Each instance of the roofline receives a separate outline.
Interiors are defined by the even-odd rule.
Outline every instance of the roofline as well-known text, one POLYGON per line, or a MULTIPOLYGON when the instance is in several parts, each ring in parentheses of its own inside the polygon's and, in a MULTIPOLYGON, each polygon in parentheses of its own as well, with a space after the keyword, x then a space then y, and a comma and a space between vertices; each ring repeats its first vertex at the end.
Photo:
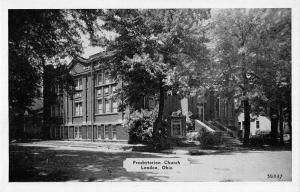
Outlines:
POLYGON ((90 58, 87 59, 80 56, 78 56, 71 60, 71 61, 68 66, 68 69, 70 69, 75 63, 77 61, 84 65, 85 66, 89 66, 92 62, 106 59, 110 58, 114 55, 116 54, 117 50, 113 51, 105 51, 99 52, 88 57, 90 58), (111 53, 111 55, 102 55, 99 53, 111 53))

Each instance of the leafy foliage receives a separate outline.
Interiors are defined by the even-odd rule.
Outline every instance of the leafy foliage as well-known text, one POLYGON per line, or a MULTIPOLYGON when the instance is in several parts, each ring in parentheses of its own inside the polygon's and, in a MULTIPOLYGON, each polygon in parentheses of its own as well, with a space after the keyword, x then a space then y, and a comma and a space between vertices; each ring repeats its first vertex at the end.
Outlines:
POLYGON ((203 148, 214 146, 216 146, 222 144, 222 138, 221 134, 217 133, 210 132, 206 131, 201 131, 203 132, 200 132, 197 139, 198 139, 200 143, 203 148))
POLYGON ((153 148, 153 150, 159 150, 169 148, 171 147, 171 142, 167 135, 167 123, 163 121, 162 127, 161 127, 159 132, 155 134, 153 132, 154 123, 155 123, 158 113, 157 109, 151 111, 145 110, 137 111, 133 112, 130 116, 130 119, 128 119, 127 124, 129 128, 129 142, 132 143, 139 143, 146 144, 153 148))
POLYGON ((143 110, 140 112, 136 111, 131 114, 130 118, 127 123, 127 124, 129 128, 129 142, 132 143, 142 143, 149 144, 152 136, 153 126, 155 119, 155 114, 152 114, 154 113, 147 111, 143 110))
MULTIPOLYGON (((290 9, 221 9, 212 11, 212 30, 214 65, 218 66, 215 72, 215 83, 219 89, 226 93, 230 92, 234 93, 238 101, 244 101, 244 111, 249 100, 252 106, 249 111, 259 114, 264 113, 268 113, 270 107, 276 107, 279 103, 287 105, 290 103, 290 91, 291 86, 290 82, 291 58, 291 26, 290 9)), ((248 121, 244 127, 249 128, 250 122, 248 121)), ((249 114, 245 112, 245 117, 249 118, 249 114)))
POLYGON ((112 70, 112 75, 123 81, 123 90, 122 94, 126 105, 134 106, 134 109, 141 109, 144 105, 140 105, 145 96, 158 96, 160 105, 157 119, 162 121, 163 102, 165 93, 185 95, 190 94, 191 90, 201 88, 201 79, 209 62, 208 55, 208 51, 205 45, 207 39, 205 35, 206 27, 206 20, 209 16, 209 10, 172 10, 167 9, 163 10, 107 10, 103 17, 104 24, 102 27, 107 30, 113 30, 117 35, 115 39, 108 42, 107 50, 116 52, 111 61, 110 69, 112 70))
POLYGON ((35 99, 40 97, 42 88, 43 80, 44 68, 47 63, 56 64, 56 65, 60 63, 60 58, 64 58, 68 55, 74 56, 81 52, 80 27, 72 20, 68 11, 66 10, 9 10, 9 66, 9 94, 10 120, 14 125, 11 126, 21 130, 22 127, 24 111, 30 107, 35 99))

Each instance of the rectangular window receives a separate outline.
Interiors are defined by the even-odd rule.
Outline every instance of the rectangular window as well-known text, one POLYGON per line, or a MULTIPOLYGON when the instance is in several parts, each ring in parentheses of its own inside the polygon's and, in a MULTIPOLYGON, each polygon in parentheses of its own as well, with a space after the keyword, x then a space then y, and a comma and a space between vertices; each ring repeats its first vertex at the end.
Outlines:
POLYGON ((74 95, 74 97, 75 99, 83 97, 82 96, 82 92, 80 90, 78 93, 77 91, 74 95))
POLYGON ((110 137, 110 126, 109 125, 105 125, 105 139, 109 139, 110 137))
POLYGON ((245 127, 245 121, 242 121, 242 129, 246 128, 245 127))
POLYGON ((55 116, 54 112, 55 114, 55 110, 53 104, 51 107, 50 105, 50 116, 53 117, 55 116))
POLYGON ((97 89, 97 97, 102 97, 102 88, 98 88, 100 89, 97 89))
POLYGON ((63 108, 63 105, 60 105, 60 115, 62 118, 64 110, 63 108))
POLYGON ((109 73, 105 73, 104 78, 105 84, 111 83, 110 82, 110 77, 109 73))
POLYGON ((102 114, 103 112, 103 103, 102 99, 98 99, 97 110, 98 108, 98 114, 102 114))
POLYGON ((112 125, 112 139, 114 140, 118 139, 117 138, 116 125, 112 125))
POLYGON ((116 93, 116 85, 112 85, 112 93, 116 93))
POLYGON ((82 78, 77 78, 75 81, 75 89, 78 90, 82 90, 82 78))
POLYGON ((75 105, 75 116, 81 116, 82 114, 82 102, 76 102, 75 105))
POLYGON ((107 86, 108 87, 104 87, 104 94, 105 96, 109 95, 109 87, 107 86))
POLYGON ((111 112, 110 101, 111 100, 105 99, 105 112, 107 113, 111 112))
POLYGON ((172 136, 180 136, 181 134, 181 127, 182 125, 181 120, 172 120, 171 123, 172 132, 172 136))
POLYGON ((260 122, 258 121, 256 121, 256 128, 259 129, 260 127, 260 122))
POLYGON ((242 127, 241 126, 241 122, 238 122, 238 126, 240 130, 242 127))
POLYGON ((76 128, 75 126, 75 139, 81 139, 82 137, 82 128, 77 126, 76 128))
POLYGON ((60 129, 60 138, 63 139, 63 136, 64 126, 61 126, 60 129))
POLYGON ((55 106, 55 117, 59 116, 60 111, 59 110, 59 106, 55 106))
POLYGON ((64 139, 68 139, 68 127, 64 127, 64 139))
POLYGON ((97 139, 102 139, 103 131, 103 125, 99 125, 101 126, 97 126, 97 139))
POLYGON ((102 72, 98 72, 97 77, 97 85, 99 85, 103 84, 103 73, 102 72))
POLYGON ((55 136, 55 138, 59 138, 60 128, 61 127, 56 127, 55 136))
POLYGON ((118 103, 116 99, 114 99, 113 102, 113 107, 112 110, 113 108, 112 112, 118 112, 118 103))

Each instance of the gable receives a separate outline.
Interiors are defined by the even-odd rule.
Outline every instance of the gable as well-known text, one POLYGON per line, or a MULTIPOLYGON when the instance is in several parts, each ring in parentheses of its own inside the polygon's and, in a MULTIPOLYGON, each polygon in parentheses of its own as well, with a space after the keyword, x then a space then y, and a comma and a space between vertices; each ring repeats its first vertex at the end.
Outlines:
POLYGON ((70 69, 70 73, 73 74, 79 74, 89 70, 89 67, 86 67, 82 64, 78 62, 77 62, 73 64, 70 69))

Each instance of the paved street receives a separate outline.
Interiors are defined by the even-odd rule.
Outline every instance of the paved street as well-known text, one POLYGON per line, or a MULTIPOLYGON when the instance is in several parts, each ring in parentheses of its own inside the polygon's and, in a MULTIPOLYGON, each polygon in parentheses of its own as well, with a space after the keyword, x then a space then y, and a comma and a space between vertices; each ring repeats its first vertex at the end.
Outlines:
POLYGON ((9 165, 10 171, 10 181, 291 181, 292 165, 291 151, 282 150, 276 151, 266 151, 248 150, 200 155, 183 155, 133 152, 129 150, 117 150, 117 146, 109 151, 96 148, 90 146, 85 148, 71 146, 43 144, 42 142, 13 145, 10 146, 10 160, 9 165), (159 172, 127 172, 123 167, 123 161, 127 158, 168 158, 175 157, 181 159, 187 159, 191 163, 179 171, 159 172))

